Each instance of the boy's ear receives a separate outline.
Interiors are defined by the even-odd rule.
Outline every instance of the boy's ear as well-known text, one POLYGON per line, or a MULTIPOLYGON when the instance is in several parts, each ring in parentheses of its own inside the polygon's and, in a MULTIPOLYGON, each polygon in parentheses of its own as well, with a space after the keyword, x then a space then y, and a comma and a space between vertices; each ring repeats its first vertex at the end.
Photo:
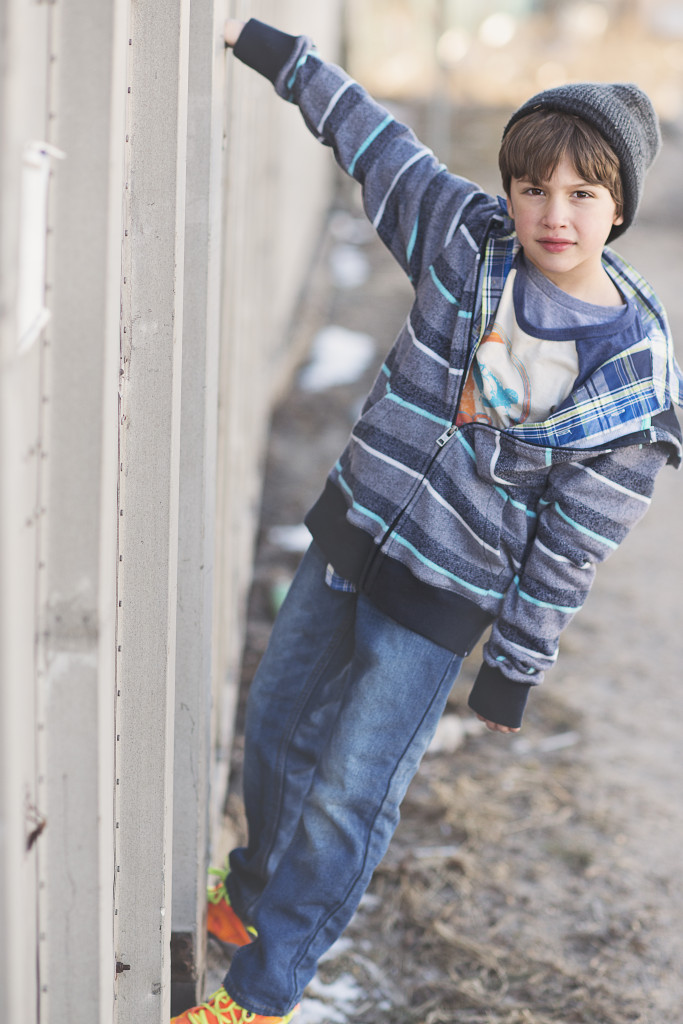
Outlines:
POLYGON ((514 220, 514 213, 511 198, 509 193, 506 193, 506 199, 507 211, 510 218, 514 220))
POLYGON ((623 224, 624 220, 624 218, 623 214, 619 214, 621 215, 615 215, 615 217, 612 223, 616 226, 623 224))

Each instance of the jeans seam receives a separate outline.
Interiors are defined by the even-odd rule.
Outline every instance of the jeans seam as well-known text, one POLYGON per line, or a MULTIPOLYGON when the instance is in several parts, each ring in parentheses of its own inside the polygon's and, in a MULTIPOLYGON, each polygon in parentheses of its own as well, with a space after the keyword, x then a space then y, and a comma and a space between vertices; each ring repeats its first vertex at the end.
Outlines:
MULTIPOLYGON (((353 628, 354 618, 352 613, 348 619, 331 637, 325 649, 318 658, 309 675, 309 686, 302 695, 290 728, 283 739, 278 752, 277 771, 279 782, 274 814, 267 845, 262 862, 264 870, 273 851, 283 810, 287 760, 292 738, 297 729, 306 706, 332 656, 353 628)), ((259 895, 247 906, 245 911, 248 916, 261 897, 259 895)), ((354 600, 356 595, 344 595, 354 600)))
POLYGON ((267 1016, 285 1016, 293 1010, 298 1003, 298 999, 289 1002, 286 1009, 273 1008, 273 1004, 267 1004, 258 1000, 254 1001, 248 993, 243 993, 239 986, 231 986, 227 991, 229 996, 241 1007, 245 1009, 249 1012, 267 1016), (245 1006, 246 1002, 250 1006, 245 1006))
POLYGON ((436 686, 429 702, 396 763, 387 784, 381 801, 373 817, 371 825, 368 831, 361 866, 347 890, 345 895, 317 926, 311 934, 306 944, 296 962, 292 967, 292 990, 298 992, 297 980, 296 976, 302 961, 308 953, 312 944, 320 933, 334 916, 347 902, 350 894, 362 875, 367 863, 369 848, 376 824, 386 804, 391 787, 399 769, 437 697, 453 663, 455 654, 449 661, 436 686))

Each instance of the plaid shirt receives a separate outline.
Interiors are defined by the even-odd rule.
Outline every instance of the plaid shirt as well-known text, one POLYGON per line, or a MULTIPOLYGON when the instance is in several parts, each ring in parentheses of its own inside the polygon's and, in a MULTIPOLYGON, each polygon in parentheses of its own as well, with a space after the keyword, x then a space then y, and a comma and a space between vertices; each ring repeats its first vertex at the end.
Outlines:
MULTIPOLYGON (((625 434, 625 429, 651 432, 651 440, 657 440, 652 425, 653 417, 673 403, 682 405, 683 376, 675 360, 665 311, 648 282, 618 254, 607 248, 603 252, 603 265, 622 293, 636 304, 642 326, 642 333, 637 343, 611 359, 580 388, 575 391, 559 409, 542 422, 519 424, 509 428, 510 433, 534 444, 558 448, 568 446, 585 449, 609 444, 625 434)), ((520 247, 517 237, 513 232, 500 238, 492 238, 485 249, 479 341, 488 332, 495 318, 503 287, 520 247)))
POLYGON ((357 588, 353 583, 337 574, 332 564, 328 564, 326 568, 325 583, 333 590, 346 593, 357 593, 357 588))

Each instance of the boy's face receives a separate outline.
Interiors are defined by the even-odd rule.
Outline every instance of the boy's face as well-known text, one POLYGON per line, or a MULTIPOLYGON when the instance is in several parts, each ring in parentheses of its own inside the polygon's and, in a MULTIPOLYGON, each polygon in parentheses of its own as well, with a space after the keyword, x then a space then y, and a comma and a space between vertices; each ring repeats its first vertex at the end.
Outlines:
POLYGON ((547 182, 535 182, 522 178, 512 178, 507 199, 508 212, 515 222, 515 229, 526 256, 543 274, 560 288, 580 298, 589 298, 594 293, 596 283, 604 277, 601 261, 602 250, 613 226, 623 222, 623 216, 618 216, 615 201, 606 186, 586 183, 565 156, 547 182))

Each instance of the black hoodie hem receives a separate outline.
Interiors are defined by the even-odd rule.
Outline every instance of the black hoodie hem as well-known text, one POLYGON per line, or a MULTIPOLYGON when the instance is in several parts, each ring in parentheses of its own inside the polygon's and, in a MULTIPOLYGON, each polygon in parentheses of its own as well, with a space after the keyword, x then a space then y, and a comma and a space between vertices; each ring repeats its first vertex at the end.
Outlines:
POLYGON ((329 479, 322 494, 304 520, 316 543, 339 575, 350 581, 384 613, 400 624, 463 657, 470 653, 494 617, 463 596, 431 585, 419 579, 402 563, 382 553, 372 536, 349 522, 346 516, 348 509, 342 491, 329 479))

